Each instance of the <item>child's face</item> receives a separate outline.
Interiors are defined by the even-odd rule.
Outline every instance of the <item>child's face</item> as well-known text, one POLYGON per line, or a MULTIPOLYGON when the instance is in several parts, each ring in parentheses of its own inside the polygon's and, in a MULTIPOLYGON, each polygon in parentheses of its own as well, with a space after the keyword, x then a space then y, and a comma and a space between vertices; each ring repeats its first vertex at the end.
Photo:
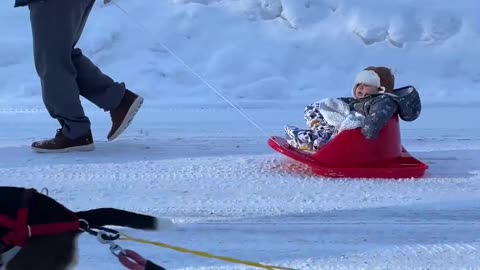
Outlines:
POLYGON ((355 98, 359 99, 365 97, 366 95, 373 94, 377 94, 379 91, 380 90, 376 87, 364 84, 358 84, 358 85, 355 90, 355 98))

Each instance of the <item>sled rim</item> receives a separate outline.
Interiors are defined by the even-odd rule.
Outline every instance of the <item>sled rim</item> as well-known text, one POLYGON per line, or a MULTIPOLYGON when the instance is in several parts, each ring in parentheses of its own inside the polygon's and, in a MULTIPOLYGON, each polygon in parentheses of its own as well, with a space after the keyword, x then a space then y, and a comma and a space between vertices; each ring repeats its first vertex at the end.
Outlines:
POLYGON ((316 175, 318 175, 330 178, 356 178, 360 179, 367 178, 390 179, 395 179, 420 178, 424 176, 428 166, 414 157, 402 146, 401 156, 385 161, 379 164, 366 164, 361 166, 350 166, 346 167, 334 166, 326 166, 317 162, 314 158, 315 153, 310 154, 310 153, 299 150, 289 145, 285 139, 277 136, 272 136, 268 141, 268 145, 274 150, 292 159, 309 166, 316 175))

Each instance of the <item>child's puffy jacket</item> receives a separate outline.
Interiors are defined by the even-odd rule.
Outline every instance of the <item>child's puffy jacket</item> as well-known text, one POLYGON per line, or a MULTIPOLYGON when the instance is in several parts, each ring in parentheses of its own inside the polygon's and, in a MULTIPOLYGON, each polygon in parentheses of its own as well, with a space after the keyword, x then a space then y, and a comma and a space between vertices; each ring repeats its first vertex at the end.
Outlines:
MULTIPOLYGON (((370 139, 375 139, 378 135, 380 131, 392 117, 396 112, 403 121, 413 121, 417 119, 421 112, 421 101, 418 92, 412 85, 408 87, 404 87, 398 94, 382 93, 368 96, 361 99, 357 99, 349 97, 338 98, 349 104, 351 109, 365 116, 365 123, 361 131, 365 138, 370 139)), ((319 113, 317 109, 316 102, 307 106, 304 111, 307 126, 314 122, 318 117, 319 113)))

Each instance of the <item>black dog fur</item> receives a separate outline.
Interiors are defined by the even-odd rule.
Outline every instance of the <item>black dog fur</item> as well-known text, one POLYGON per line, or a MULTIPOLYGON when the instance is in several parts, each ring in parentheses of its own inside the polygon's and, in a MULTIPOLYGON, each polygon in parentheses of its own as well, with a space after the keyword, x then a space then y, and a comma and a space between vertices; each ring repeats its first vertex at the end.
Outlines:
MULTIPOLYGON (((144 230, 157 230, 157 218, 152 216, 111 208, 100 208, 76 212, 71 211, 55 200, 48 196, 34 191, 29 201, 28 210, 29 208, 28 221, 29 225, 47 224, 59 222, 67 222, 82 219, 86 220, 92 226, 103 226, 112 225, 144 230)), ((74 268, 77 263, 78 256, 77 241, 78 237, 82 231, 78 230, 55 234, 30 237, 25 243, 22 248, 5 266, 5 270, 69 270, 74 268)), ((23 196, 25 189, 18 187, 6 187, 4 186, 0 188, 0 214, 8 216, 12 219, 16 220, 17 211, 24 201, 23 196)), ((0 238, 10 231, 0 226, 0 238)))

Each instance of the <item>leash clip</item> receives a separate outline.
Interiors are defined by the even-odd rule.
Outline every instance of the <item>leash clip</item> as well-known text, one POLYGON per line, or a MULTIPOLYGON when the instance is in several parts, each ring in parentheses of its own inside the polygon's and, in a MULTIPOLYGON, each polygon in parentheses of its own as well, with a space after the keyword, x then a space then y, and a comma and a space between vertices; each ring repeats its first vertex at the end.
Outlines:
POLYGON ((110 241, 110 250, 113 255, 118 258, 121 256, 119 255, 126 255, 126 251, 120 246, 112 241, 110 241))

